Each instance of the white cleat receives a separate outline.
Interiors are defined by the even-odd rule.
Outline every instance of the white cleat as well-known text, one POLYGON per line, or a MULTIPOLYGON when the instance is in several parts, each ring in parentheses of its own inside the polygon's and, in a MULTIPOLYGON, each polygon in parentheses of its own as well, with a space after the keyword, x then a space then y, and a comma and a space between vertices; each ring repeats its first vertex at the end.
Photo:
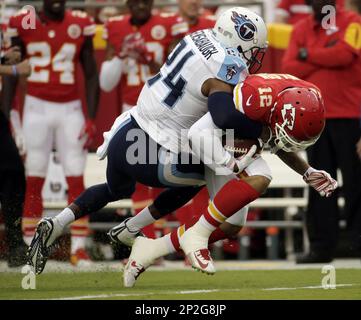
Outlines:
POLYGON ((63 229, 54 219, 48 218, 44 218, 39 221, 37 226, 35 234, 29 247, 27 253, 28 263, 34 270, 36 274, 41 274, 46 264, 48 258, 50 254, 50 248, 58 237, 62 234, 63 229))
POLYGON ((158 246, 156 240, 139 236, 135 239, 130 256, 126 265, 123 272, 123 279, 124 287, 133 287, 136 281, 140 274, 144 272, 148 267, 154 263, 156 259, 163 255, 158 246))
POLYGON ((128 246, 130 247, 133 246, 134 240, 139 236, 143 236, 143 235, 139 230, 133 231, 129 230, 127 226, 127 221, 131 218, 128 218, 118 225, 109 230, 108 235, 112 243, 117 244, 128 246))
POLYGON ((187 230, 180 239, 180 246, 188 258, 191 263, 193 268, 202 272, 210 275, 215 274, 216 270, 208 248, 208 242, 209 238, 201 235, 194 226, 187 230))

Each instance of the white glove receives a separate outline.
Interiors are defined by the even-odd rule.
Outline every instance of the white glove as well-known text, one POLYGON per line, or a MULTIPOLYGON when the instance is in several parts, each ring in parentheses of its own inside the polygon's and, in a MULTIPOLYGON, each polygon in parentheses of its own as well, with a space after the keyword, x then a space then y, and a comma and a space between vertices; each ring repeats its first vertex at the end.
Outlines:
POLYGON ((241 157, 235 159, 234 163, 232 164, 232 168, 231 168, 236 175, 237 175, 244 171, 243 170, 251 164, 257 157, 254 156, 257 150, 257 146, 255 145, 253 145, 247 153, 241 157), (238 170, 235 171, 235 165, 237 166, 238 170))
POLYGON ((26 154, 26 150, 25 139, 21 125, 20 117, 19 112, 15 110, 11 110, 10 113, 10 121, 12 129, 15 142, 17 147, 19 151, 20 156, 24 156, 26 154))
POLYGON ((303 180, 317 191, 323 198, 323 196, 330 197, 333 192, 337 187, 338 185, 337 181, 330 176, 330 174, 325 171, 321 170, 317 170, 311 167, 305 172, 303 176, 303 180))

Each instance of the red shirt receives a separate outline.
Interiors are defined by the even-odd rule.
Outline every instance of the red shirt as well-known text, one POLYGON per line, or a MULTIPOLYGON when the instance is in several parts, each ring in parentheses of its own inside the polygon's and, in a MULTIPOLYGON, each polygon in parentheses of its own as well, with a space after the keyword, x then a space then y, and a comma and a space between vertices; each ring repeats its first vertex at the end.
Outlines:
MULTIPOLYGON (((290 24, 294 24, 301 20, 302 19, 308 16, 312 13, 312 9, 311 6, 307 5, 305 0, 281 0, 281 1, 277 7, 277 11, 282 14, 289 18, 287 22, 290 24)), ((338 6, 342 6, 342 8, 344 4, 344 0, 337 0, 336 2, 338 6)))
POLYGON ((286 74, 263 74, 261 73, 248 76, 243 83, 237 85, 234 90, 234 100, 236 108, 245 114, 250 118, 256 121, 258 121, 264 124, 269 124, 270 117, 272 109, 279 93, 287 88, 295 87, 304 88, 313 88, 319 96, 319 89, 311 83, 299 79, 293 76, 286 74))
POLYGON ((312 16, 304 19, 295 25, 288 48, 283 59, 283 72, 289 73, 313 83, 319 87, 321 91, 325 102, 326 114, 326 118, 359 118, 361 106, 361 57, 360 53, 361 45, 361 17, 354 12, 341 10, 337 11, 336 29, 325 29, 315 22, 312 16), (308 49, 308 57, 306 61, 302 61, 297 58, 299 49, 303 47, 308 49))
POLYGON ((26 47, 26 54, 32 67, 32 75, 28 78, 27 89, 28 94, 44 100, 55 102, 68 102, 74 100, 79 99, 78 87, 76 82, 77 76, 77 63, 79 62, 80 52, 86 37, 95 35, 95 25, 90 17, 85 12, 79 11, 66 11, 63 21, 55 21, 44 18, 43 22, 37 16, 35 29, 24 29, 22 26, 22 20, 27 13, 22 10, 14 16, 10 18, 8 31, 11 37, 19 36, 26 47))
MULTIPOLYGON (((119 53, 123 41, 126 36, 132 33, 139 32, 144 39, 147 49, 154 54, 154 61, 162 65, 167 57, 167 49, 171 42, 177 34, 173 27, 176 22, 177 15, 162 13, 152 16, 143 26, 137 27, 130 23, 130 15, 123 15, 111 18, 106 22, 105 27, 104 37, 115 49, 119 53)), ((133 59, 127 58, 123 60, 123 72, 121 80, 122 96, 124 103, 131 105, 136 105, 137 100, 144 84, 153 74, 151 73, 148 65, 138 63, 133 59)))

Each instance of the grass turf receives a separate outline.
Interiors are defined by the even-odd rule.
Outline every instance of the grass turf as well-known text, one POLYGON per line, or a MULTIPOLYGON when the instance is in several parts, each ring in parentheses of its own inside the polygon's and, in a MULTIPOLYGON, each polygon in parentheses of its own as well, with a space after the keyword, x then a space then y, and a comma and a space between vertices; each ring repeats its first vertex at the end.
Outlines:
POLYGON ((293 270, 219 271, 213 277, 190 271, 149 271, 141 275, 134 288, 124 288, 122 284, 121 273, 113 272, 85 273, 46 273, 36 277, 36 290, 24 290, 21 286, 21 282, 24 275, 15 273, 0 273, 0 299, 53 299, 77 297, 83 299, 134 299, 138 300, 149 299, 234 299, 361 299, 361 269, 340 269, 336 271, 336 284, 352 284, 352 286, 339 286, 335 289, 326 290, 320 287, 323 275, 319 269, 310 270, 293 270), (289 289, 265 290, 268 288, 287 288, 289 289), (302 288, 315 286, 317 288, 302 288))

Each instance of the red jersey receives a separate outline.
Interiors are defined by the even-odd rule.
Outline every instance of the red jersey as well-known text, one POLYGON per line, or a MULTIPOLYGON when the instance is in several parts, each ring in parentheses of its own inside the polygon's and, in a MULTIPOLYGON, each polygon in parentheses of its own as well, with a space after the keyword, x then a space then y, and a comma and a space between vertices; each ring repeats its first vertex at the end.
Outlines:
POLYGON ((95 35, 95 25, 92 19, 85 12, 79 11, 66 11, 63 21, 55 21, 44 18, 42 21, 37 16, 35 29, 25 28, 22 27, 22 20, 27 13, 27 11, 21 10, 9 20, 9 33, 11 37, 20 37, 24 44, 26 49, 26 54, 32 67, 32 72, 27 82, 27 93, 44 100, 55 102, 68 102, 80 98, 76 81, 77 77, 77 65, 82 47, 86 37, 95 35))
POLYGON ((299 79, 291 75, 285 74, 263 74, 261 73, 248 76, 243 83, 239 83, 234 89, 234 102, 237 109, 248 116, 249 118, 264 124, 269 124, 270 117, 272 109, 279 93, 287 88, 296 87, 314 89, 316 94, 320 95, 319 89, 311 83, 299 79))
POLYGON ((325 29, 320 25, 311 17, 306 18, 295 25, 288 48, 284 56, 283 63, 283 71, 292 74, 305 80, 313 83, 319 87, 324 98, 326 114, 326 118, 359 118, 361 106, 361 17, 354 12, 341 10, 337 11, 335 28, 325 29), (306 61, 301 61, 297 59, 299 49, 303 47, 308 49, 308 56, 306 61))
MULTIPOLYGON (((139 32, 143 38, 148 51, 154 55, 154 61, 162 65, 167 57, 167 51, 170 44, 174 37, 178 35, 177 30, 172 27, 176 22, 176 15, 161 13, 162 14, 153 15, 144 25, 137 27, 130 23, 130 15, 123 15, 111 18, 105 24, 104 37, 115 49, 116 52, 120 52, 121 46, 123 41, 126 36, 132 33, 139 32)), ((148 79, 153 76, 148 65, 137 63, 133 58, 123 59, 123 68, 121 82, 122 94, 123 102, 129 105, 136 105, 137 100, 143 86, 148 79)))
MULTIPOLYGON (((288 18, 288 19, 287 23, 291 24, 295 24, 296 23, 302 19, 308 16, 312 13, 312 9, 311 6, 307 5, 305 0, 281 0, 281 1, 277 7, 277 11, 281 14, 288 18)), ((344 4, 344 0, 337 0, 336 2, 338 6, 343 6, 344 4)))

